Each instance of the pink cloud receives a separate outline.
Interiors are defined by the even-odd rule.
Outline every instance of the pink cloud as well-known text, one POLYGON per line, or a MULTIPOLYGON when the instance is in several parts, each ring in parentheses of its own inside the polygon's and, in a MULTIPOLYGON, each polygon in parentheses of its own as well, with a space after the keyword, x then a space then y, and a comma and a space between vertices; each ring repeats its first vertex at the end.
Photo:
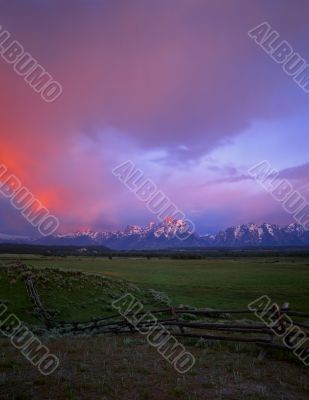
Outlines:
MULTIPOLYGON (((109 151, 111 139, 107 133, 111 128, 120 132, 140 152, 165 148, 168 161, 183 162, 195 160, 239 134, 255 120, 268 120, 294 114, 306 104, 303 95, 256 45, 247 35, 247 31, 266 19, 309 58, 306 42, 308 31, 307 17, 309 9, 308 2, 298 2, 297 7, 289 1, 273 2, 239 0, 235 2, 222 1, 181 0, 113 2, 85 2, 80 0, 28 1, 11 0, 2 5, 1 23, 64 86, 63 96, 54 104, 47 104, 18 77, 8 65, 0 61, 1 83, 0 113, 1 133, 0 158, 57 213, 61 214, 64 227, 82 224, 97 224, 99 217, 106 224, 119 224, 119 210, 128 205, 127 195, 117 185, 110 173, 113 166, 109 151), (86 149, 72 152, 83 136, 87 136, 101 147, 96 153, 88 153, 86 149)), ((240 193, 216 187, 210 195, 196 189, 194 198, 179 200, 188 209, 208 201, 219 209, 235 203, 240 193)), ((117 137, 113 143, 113 151, 117 152, 117 139, 121 150, 114 158, 126 158, 126 153, 117 137)), ((182 193, 182 185, 175 181, 175 191, 182 193)), ((136 212, 141 208, 132 200, 128 200, 136 212)), ((233 213, 241 211, 236 207, 233 213)))

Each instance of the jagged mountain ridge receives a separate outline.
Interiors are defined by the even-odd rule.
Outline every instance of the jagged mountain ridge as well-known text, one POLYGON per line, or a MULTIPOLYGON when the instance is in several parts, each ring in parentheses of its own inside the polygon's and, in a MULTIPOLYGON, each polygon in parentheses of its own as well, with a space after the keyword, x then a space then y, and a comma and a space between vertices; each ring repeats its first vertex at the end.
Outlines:
POLYGON ((208 235, 201 237, 208 245, 232 247, 259 246, 296 246, 309 245, 309 232, 305 230, 303 226, 299 224, 293 223, 281 228, 275 224, 268 224, 266 223, 259 225, 252 223, 232 227, 228 227, 225 231, 222 231, 215 235, 208 235))
POLYGON ((252 223, 230 227, 213 235, 206 235, 200 236, 196 233, 186 234, 186 223, 182 220, 174 220, 169 217, 161 223, 150 222, 147 226, 143 227, 136 225, 128 225, 125 230, 114 232, 98 232, 90 231, 67 234, 59 234, 38 239, 26 239, 22 240, 18 237, 9 239, 6 234, 0 238, 0 242, 37 244, 61 246, 102 246, 116 250, 156 250, 172 248, 235 247, 256 247, 279 246, 309 246, 309 231, 305 230, 300 224, 293 223, 281 228, 275 224, 266 224, 259 225, 252 223), (178 238, 186 238, 182 241, 178 238))
POLYGON ((64 245, 103 245, 109 248, 117 250, 124 250, 165 249, 171 247, 193 247, 200 246, 198 237, 193 234, 186 234, 187 230, 186 223, 182 220, 175 220, 168 218, 163 222, 159 224, 151 222, 145 227, 141 227, 137 225, 128 225, 124 231, 110 232, 96 232, 90 231, 64 235, 57 235, 40 239, 36 242, 41 244, 64 245), (186 238, 186 240, 180 240, 181 237, 186 238))
POLYGON ((91 231, 62 235, 57 235, 36 240, 36 244, 65 245, 75 245, 79 246, 100 245, 117 250, 152 250, 172 248, 211 247, 245 247, 250 246, 254 247, 277 246, 309 246, 309 232, 304 229, 301 225, 294 223, 282 228, 275 224, 266 224, 259 225, 252 223, 230 227, 213 235, 208 235, 200 236, 195 233, 191 233, 184 241, 179 239, 183 234, 186 229, 185 222, 181 220, 168 219, 161 223, 157 224, 153 222, 149 223, 146 227, 141 227, 137 225, 129 225, 124 231, 110 232, 95 232, 91 231))

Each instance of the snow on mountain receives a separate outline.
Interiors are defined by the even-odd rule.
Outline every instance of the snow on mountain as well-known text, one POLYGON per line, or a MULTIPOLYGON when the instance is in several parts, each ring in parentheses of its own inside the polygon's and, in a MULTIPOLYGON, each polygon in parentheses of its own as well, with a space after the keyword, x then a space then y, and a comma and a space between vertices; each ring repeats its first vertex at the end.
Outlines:
POLYGON ((235 247, 240 246, 282 246, 305 245, 309 244, 308 232, 299 224, 291 224, 287 227, 281 228, 278 225, 265 223, 259 226, 253 223, 241 225, 234 227, 230 227, 216 235, 215 234, 214 245, 219 246, 235 247))
POLYGON ((29 240, 26 236, 16 235, 12 235, 1 233, 0 234, 0 241, 18 241, 23 241, 28 239, 29 240))
MULTIPOLYGON (((208 247, 217 247, 280 246, 309 246, 309 231, 306 231, 300 224, 292 223, 285 227, 281 228, 278 225, 265 223, 261 225, 252 223, 239 225, 230 227, 213 235, 207 235, 199 236, 196 232, 192 233, 184 240, 179 240, 187 229, 186 222, 182 220, 177 220, 170 217, 160 223, 150 222, 147 226, 143 227, 136 225, 129 225, 123 231, 111 232, 79 231, 74 233, 60 234, 35 240, 28 239, 26 242, 49 245, 92 246, 90 245, 103 246, 117 250, 136 250, 177 248, 208 247)), ((1 242, 8 242, 4 236, 0 237, 1 242)), ((14 242, 19 242, 15 238, 14 242)))
POLYGON ((124 232, 125 234, 130 235, 142 234, 143 230, 144 229, 139 226, 135 225, 128 225, 124 232))
POLYGON ((299 224, 295 223, 291 223, 291 224, 284 228, 285 232, 292 233, 292 234, 296 234, 298 236, 302 236, 305 232, 305 230, 303 226, 299 224))

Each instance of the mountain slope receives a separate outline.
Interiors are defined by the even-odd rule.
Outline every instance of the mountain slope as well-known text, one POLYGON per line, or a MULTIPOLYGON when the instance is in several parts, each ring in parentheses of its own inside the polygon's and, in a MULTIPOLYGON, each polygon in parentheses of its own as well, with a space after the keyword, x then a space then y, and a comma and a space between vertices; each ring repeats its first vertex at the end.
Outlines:
POLYGON ((275 224, 269 224, 265 223, 261 225, 257 225, 253 223, 241 225, 234 227, 229 227, 224 231, 220 232, 214 237, 212 242, 214 246, 238 247, 243 246, 286 246, 305 245, 309 245, 309 239, 308 234, 301 225, 294 223, 282 228, 275 224))
MULTIPOLYGON (((213 235, 208 235, 200 236, 195 233, 186 234, 186 225, 184 221, 169 218, 158 224, 151 222, 145 227, 141 227, 137 225, 129 225, 124 231, 110 232, 96 232, 90 231, 68 234, 56 235, 35 240, 22 240, 27 243, 60 246, 101 246, 116 250, 161 250, 171 248, 216 247, 256 247, 279 246, 309 246, 309 231, 306 231, 301 225, 294 223, 282 228, 275 224, 266 224, 259 225, 252 223, 230 227, 213 235)), ((13 243, 19 243, 16 238, 13 243)), ((1 240, 7 242, 9 240, 1 240)))

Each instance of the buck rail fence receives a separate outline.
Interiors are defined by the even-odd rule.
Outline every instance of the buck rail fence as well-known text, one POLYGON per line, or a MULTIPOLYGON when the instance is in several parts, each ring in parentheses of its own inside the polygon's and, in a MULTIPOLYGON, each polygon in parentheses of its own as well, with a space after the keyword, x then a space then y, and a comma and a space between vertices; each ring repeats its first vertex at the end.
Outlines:
MULTIPOLYGON (((233 320, 233 316, 255 315, 248 309, 200 309, 181 307, 169 307, 147 311, 157 316, 157 321, 144 321, 133 325, 119 314, 91 319, 87 321, 56 321, 49 311, 45 309, 36 289, 34 280, 31 274, 27 274, 28 269, 26 264, 17 264, 25 272, 24 279, 28 295, 33 305, 33 309, 42 320, 48 330, 57 329, 57 333, 61 335, 76 335, 84 333, 93 335, 100 334, 132 334, 154 325, 153 331, 163 326, 175 337, 221 341, 251 343, 264 349, 271 348, 285 350, 291 350, 283 345, 272 329, 263 323, 259 323, 254 320, 246 320, 246 323, 233 320), (192 321, 192 317, 205 320, 192 321), (214 323, 208 320, 220 320, 214 323)), ((303 319, 309 318, 309 313, 290 310, 287 302, 282 307, 271 311, 277 313, 277 326, 272 326, 284 332, 287 316, 301 318, 301 321, 293 319, 293 325, 300 327, 306 338, 308 338, 309 326, 303 319)), ((129 318, 132 314, 136 317, 144 315, 146 310, 138 313, 130 312, 126 314, 129 318)), ((263 357, 265 353, 261 352, 259 358, 263 357)), ((307 350, 309 354, 309 346, 307 350)))

